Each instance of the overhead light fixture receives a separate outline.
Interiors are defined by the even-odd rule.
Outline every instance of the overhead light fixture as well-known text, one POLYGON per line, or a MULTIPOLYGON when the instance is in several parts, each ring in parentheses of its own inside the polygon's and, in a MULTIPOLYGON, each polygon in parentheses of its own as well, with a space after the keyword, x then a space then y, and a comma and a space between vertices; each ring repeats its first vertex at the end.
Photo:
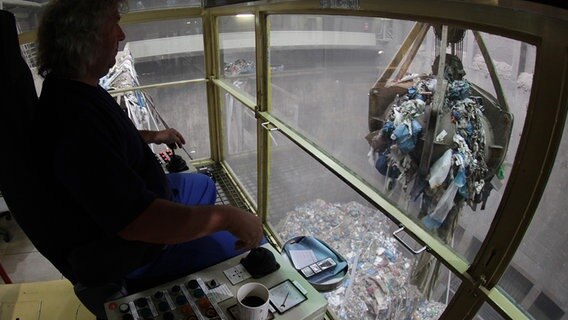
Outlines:
POLYGON ((237 14, 236 17, 254 17, 254 14, 250 13, 246 13, 242 14, 237 14))

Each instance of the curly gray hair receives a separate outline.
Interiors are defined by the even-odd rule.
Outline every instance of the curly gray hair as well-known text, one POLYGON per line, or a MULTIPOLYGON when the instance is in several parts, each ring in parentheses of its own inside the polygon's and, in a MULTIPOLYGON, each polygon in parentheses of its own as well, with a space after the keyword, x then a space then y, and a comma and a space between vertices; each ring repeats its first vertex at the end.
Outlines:
POLYGON ((118 10, 124 13, 127 9, 127 0, 51 0, 46 7, 41 20, 37 35, 38 47, 38 71, 41 76, 45 77, 50 74, 72 78, 79 78, 85 75, 87 68, 95 60, 96 48, 100 40, 102 27, 110 10, 118 10))

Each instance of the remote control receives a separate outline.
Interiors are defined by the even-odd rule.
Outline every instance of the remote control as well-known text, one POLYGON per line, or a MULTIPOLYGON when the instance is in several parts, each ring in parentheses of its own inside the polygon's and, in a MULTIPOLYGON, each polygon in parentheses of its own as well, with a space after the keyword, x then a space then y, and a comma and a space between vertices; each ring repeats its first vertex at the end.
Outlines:
POLYGON ((305 267, 299 271, 303 274, 305 278, 308 278, 325 270, 333 267, 336 266, 336 263, 332 258, 328 257, 306 267, 305 267))

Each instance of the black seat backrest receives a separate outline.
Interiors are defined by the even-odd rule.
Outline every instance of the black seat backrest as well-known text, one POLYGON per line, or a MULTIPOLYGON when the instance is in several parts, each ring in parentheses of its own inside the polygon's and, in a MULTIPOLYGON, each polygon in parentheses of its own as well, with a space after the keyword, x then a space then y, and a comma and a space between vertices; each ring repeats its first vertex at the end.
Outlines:
POLYGON ((32 122, 33 115, 38 99, 32 74, 21 54, 15 18, 11 12, 0 9, 0 131, 2 154, 0 158, 0 189, 11 211, 17 216, 18 207, 20 202, 30 201, 29 197, 25 197, 26 183, 26 173, 30 165, 28 156, 33 148, 33 139, 29 135, 29 127, 32 122))
POLYGON ((36 91, 32 74, 27 64, 21 54, 15 18, 12 13, 4 10, 0 10, 0 25, 1 29, 0 38, 1 49, 0 54, 0 62, 1 66, 0 81, 1 85, 0 90, 1 94, 0 98, 2 102, 0 110, 2 130, 3 133, 6 129, 15 130, 25 130, 25 126, 29 124, 33 114, 33 111, 38 100, 38 96, 36 91))

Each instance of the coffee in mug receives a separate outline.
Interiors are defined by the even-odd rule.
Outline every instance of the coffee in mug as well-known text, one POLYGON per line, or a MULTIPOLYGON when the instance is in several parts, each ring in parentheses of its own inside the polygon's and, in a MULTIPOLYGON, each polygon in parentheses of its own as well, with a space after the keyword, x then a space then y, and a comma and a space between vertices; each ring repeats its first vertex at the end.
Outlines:
POLYGON ((239 315, 239 319, 244 320, 265 320, 268 318, 269 306, 269 292, 266 286, 257 282, 251 282, 243 285, 238 289, 236 299, 237 297, 237 308, 239 315))

